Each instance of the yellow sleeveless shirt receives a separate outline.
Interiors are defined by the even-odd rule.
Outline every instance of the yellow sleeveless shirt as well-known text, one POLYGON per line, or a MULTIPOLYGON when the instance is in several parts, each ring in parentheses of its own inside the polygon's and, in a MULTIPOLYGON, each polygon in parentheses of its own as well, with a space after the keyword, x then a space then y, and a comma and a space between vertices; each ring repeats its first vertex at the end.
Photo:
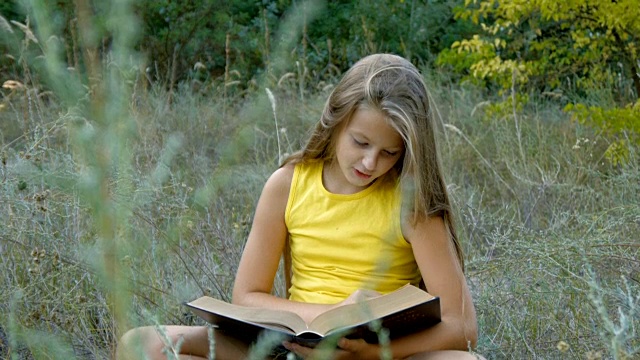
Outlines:
POLYGON ((343 300, 358 289, 369 289, 384 293, 390 292, 408 283, 418 286, 421 276, 409 243, 404 239, 401 229, 401 195, 397 181, 377 181, 364 190, 354 194, 334 194, 327 191, 322 182, 323 161, 298 163, 295 167, 285 215, 285 222, 288 229, 291 250, 292 272, 290 299, 310 303, 332 304, 343 300))

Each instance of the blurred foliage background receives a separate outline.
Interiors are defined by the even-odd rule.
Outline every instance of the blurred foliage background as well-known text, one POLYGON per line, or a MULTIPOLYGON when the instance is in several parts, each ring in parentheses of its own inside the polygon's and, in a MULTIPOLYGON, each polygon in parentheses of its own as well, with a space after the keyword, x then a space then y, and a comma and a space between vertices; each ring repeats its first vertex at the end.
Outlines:
MULTIPOLYGON (((525 103, 533 93, 559 98, 575 119, 608 133, 615 143, 607 155, 610 160, 624 160, 627 141, 637 142, 639 112, 638 95, 640 88, 638 53, 640 8, 635 0, 558 2, 549 0, 519 1, 438 0, 428 1, 339 1, 306 3, 299 1, 261 1, 164 0, 135 2, 131 7, 139 23, 134 49, 145 56, 137 65, 146 85, 158 82, 170 90, 185 82, 198 90, 222 82, 231 94, 255 89, 259 76, 267 76, 273 83, 289 72, 301 71, 306 91, 339 74, 364 55, 377 52, 397 53, 418 64, 435 67, 451 76, 454 81, 470 82, 505 95, 504 101, 493 104, 498 116, 510 111, 510 102, 525 103), (300 17, 293 40, 283 48, 282 43, 287 36, 280 27, 286 17, 300 17), (274 66, 274 60, 289 64, 283 67, 274 66), (518 88, 518 97, 509 96, 514 87, 518 88), (278 47, 281 54, 272 53, 278 47)), ((42 2, 48 5, 50 20, 57 29, 66 66, 82 71, 86 66, 86 54, 82 54, 82 44, 92 41, 96 52, 103 55, 108 53, 113 40, 104 21, 110 7, 103 2, 60 0, 42 2), (79 11, 92 15, 90 34, 85 33, 79 11)), ((6 79, 23 79, 38 62, 21 63, 20 57, 33 56, 45 45, 27 41, 18 24, 29 25, 29 9, 13 0, 0 4, 0 13, 5 18, 4 34, 0 49, 5 54, 0 60, 0 74, 6 79)))
MULTIPOLYGON (((132 6, 141 23, 137 49, 146 55, 145 68, 151 79, 167 81, 172 75, 175 81, 222 79, 227 63, 244 86, 258 74, 268 69, 273 43, 283 40, 274 36, 285 16, 304 15, 304 3, 300 1, 262 1, 163 0, 137 2, 132 6), (193 69, 196 63, 203 64, 203 68, 193 69)), ((314 78, 321 78, 327 71, 340 72, 366 54, 376 52, 400 53, 413 60, 431 63, 438 54, 456 40, 473 33, 475 27, 469 21, 455 21, 454 8, 462 3, 453 1, 332 1, 323 4, 320 12, 304 20, 304 30, 285 60, 303 61, 314 78)), ((52 19, 62 30, 67 65, 81 67, 82 57, 77 53, 78 35, 77 2, 69 0, 51 1, 52 19)), ((5 2, 0 9, 6 19, 24 23, 27 15, 18 2, 5 2)), ((4 58, 1 71, 6 75, 19 75, 20 69, 15 63, 4 58)), ((104 32, 103 24, 94 23, 96 34, 108 47, 110 34, 104 32)), ((91 11, 98 17, 105 12, 103 2, 91 2, 91 11)), ((12 45, 4 42, 5 50, 12 45)))

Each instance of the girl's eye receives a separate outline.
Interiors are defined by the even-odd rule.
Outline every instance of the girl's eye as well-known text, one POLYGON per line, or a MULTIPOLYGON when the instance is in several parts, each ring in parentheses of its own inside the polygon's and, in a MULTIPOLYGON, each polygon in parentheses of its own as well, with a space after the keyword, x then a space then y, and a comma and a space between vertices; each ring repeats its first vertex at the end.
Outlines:
POLYGON ((391 156, 392 157, 398 154, 398 152, 386 151, 385 149, 384 153, 388 156, 391 156))
POLYGON ((369 143, 358 141, 357 139, 353 138, 354 143, 359 146, 364 147, 362 146, 367 146, 368 144, 369 143))

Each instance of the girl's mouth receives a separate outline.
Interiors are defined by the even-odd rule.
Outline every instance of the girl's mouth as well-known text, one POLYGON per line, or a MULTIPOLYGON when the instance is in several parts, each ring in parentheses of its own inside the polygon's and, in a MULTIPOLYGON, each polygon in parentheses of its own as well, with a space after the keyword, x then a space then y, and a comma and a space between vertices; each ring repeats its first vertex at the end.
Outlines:
POLYGON ((357 177, 364 179, 370 179, 372 175, 368 174, 366 174, 362 172, 357 169, 354 169, 354 173, 355 173, 357 177))

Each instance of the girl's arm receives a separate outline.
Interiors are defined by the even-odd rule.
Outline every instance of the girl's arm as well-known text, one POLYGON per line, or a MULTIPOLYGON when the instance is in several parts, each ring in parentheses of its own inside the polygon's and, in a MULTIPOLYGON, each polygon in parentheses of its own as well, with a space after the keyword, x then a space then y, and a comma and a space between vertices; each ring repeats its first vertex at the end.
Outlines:
POLYGON ((477 339, 477 327, 475 310, 467 284, 456 254, 455 248, 451 241, 442 218, 437 216, 423 218, 414 226, 407 224, 403 230, 405 237, 412 245, 414 255, 429 293, 441 298, 441 314, 442 322, 428 329, 396 340, 391 343, 391 347, 394 357, 403 357, 420 352, 438 350, 466 350, 475 347, 477 339))
MULTIPOLYGON (((429 293, 441 297, 441 323, 423 331, 393 340, 390 345, 393 358, 405 358, 415 354, 439 350, 465 350, 475 347, 477 339, 477 329, 475 312, 468 287, 452 243, 448 235, 442 217, 434 217, 421 220, 415 226, 407 225, 403 227, 403 235, 412 244, 413 252, 429 293)), ((362 340, 350 340, 342 338, 338 344, 341 349, 334 354, 334 359, 380 359, 380 345, 368 344, 362 340)), ((284 346, 304 357, 311 356, 315 350, 287 342, 284 346)))
POLYGON ((319 314, 329 309, 330 305, 309 304, 292 301, 274 296, 271 293, 279 263, 288 234, 284 219, 286 207, 293 175, 294 165, 289 164, 275 171, 266 182, 256 208, 252 227, 239 264, 233 291, 233 303, 241 305, 286 310, 294 312, 301 316, 305 321, 309 322, 319 314))

